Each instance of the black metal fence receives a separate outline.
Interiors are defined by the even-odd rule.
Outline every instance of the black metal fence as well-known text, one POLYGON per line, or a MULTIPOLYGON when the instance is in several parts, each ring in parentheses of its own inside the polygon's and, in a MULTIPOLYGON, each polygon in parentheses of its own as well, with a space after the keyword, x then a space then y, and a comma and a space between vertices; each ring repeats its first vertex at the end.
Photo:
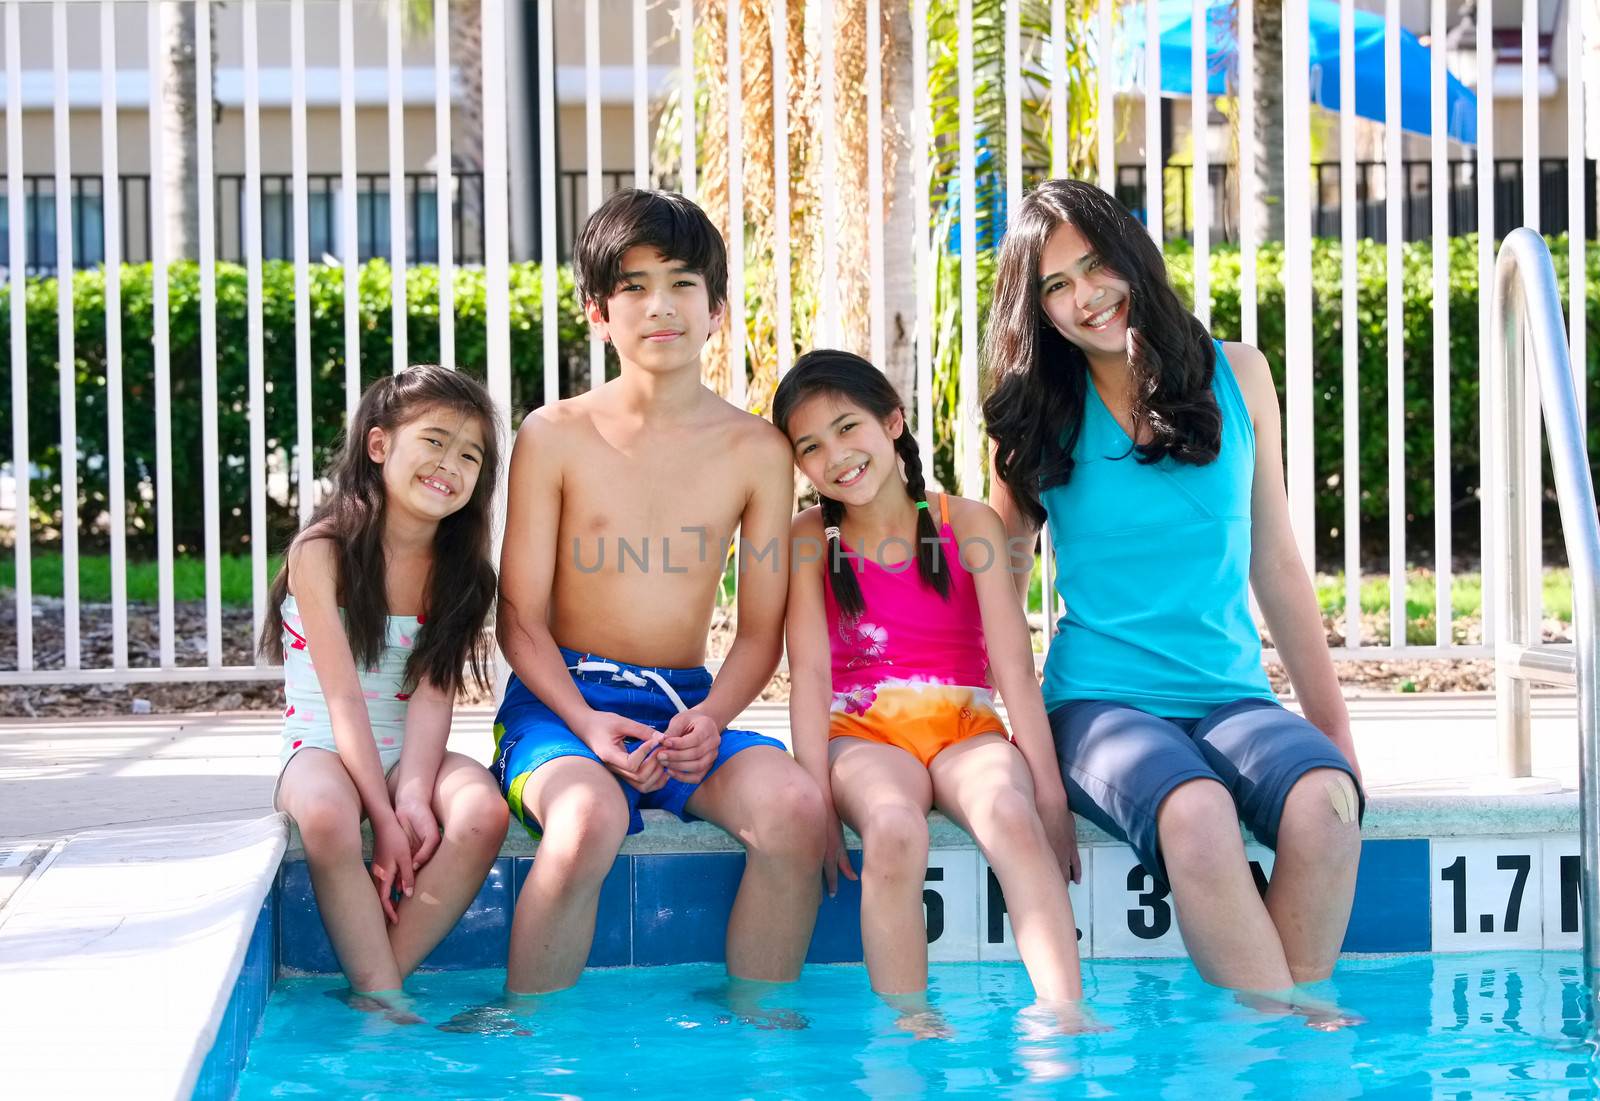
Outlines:
MULTIPOLYGON (((54 175, 23 176, 27 273, 52 274, 57 266, 54 175)), ((79 269, 104 262, 104 189, 101 175, 70 176, 73 264, 79 269)), ((404 175, 408 263, 430 263, 439 260, 437 176, 431 172, 404 175)), ((334 172, 308 175, 308 234, 311 259, 342 258, 342 178, 334 172)), ((356 175, 357 258, 390 256, 390 182, 386 172, 356 175)), ((455 173, 451 208, 455 263, 481 264, 485 256, 482 173, 455 173)), ((147 262, 151 256, 150 175, 130 174, 119 176, 121 254, 127 263, 147 262)), ((292 259, 294 205, 291 175, 262 175, 262 250, 265 259, 292 259)), ((220 174, 215 178, 216 248, 220 260, 243 262, 245 180, 242 174, 220 174)), ((1432 236, 1432 166, 1428 160, 1403 161, 1402 235, 1409 241, 1432 236)), ((1379 160, 1356 162, 1357 236, 1386 240, 1385 164, 1379 160)), ((1209 166, 1212 241, 1234 242, 1239 238, 1239 182, 1237 165, 1209 166)), ((1454 236, 1478 229, 1477 166, 1474 159, 1448 161, 1448 232, 1454 236)), ((577 228, 588 215, 586 170, 562 170, 557 188, 557 242, 560 259, 569 259, 577 228)), ((1567 200, 1569 163, 1564 157, 1540 161, 1541 231, 1552 234, 1566 232, 1571 224, 1567 200)), ((1163 170, 1165 236, 1193 238, 1192 166, 1171 164, 1163 170)), ((1518 157, 1494 161, 1496 238, 1523 224, 1523 163, 1518 157)), ((1313 234, 1336 238, 1340 233, 1340 166, 1336 161, 1313 163, 1313 234)), ((1116 194, 1128 209, 1144 217, 1146 167, 1127 165, 1118 168, 1116 194)), ((1584 235, 1599 240, 1596 211, 1597 166, 1594 159, 1584 160, 1584 235)), ((10 230, 6 180, 0 175, 0 269, 9 261, 10 230)), ((632 170, 603 171, 602 195, 635 184, 632 170)), ((651 186, 675 188, 674 176, 653 178, 651 186)))
MULTIPOLYGON (((1381 241, 1387 240, 1386 165, 1383 161, 1357 161, 1356 166, 1356 236, 1381 241)), ((1402 162, 1402 235, 1407 242, 1432 236, 1432 166, 1430 160, 1410 160, 1402 162)), ((1211 240, 1233 242, 1239 239, 1239 182, 1237 165, 1209 165, 1211 240)), ((1477 163, 1473 158, 1447 161, 1449 235, 1473 233, 1478 229, 1477 163)), ((1541 231, 1548 234, 1566 233, 1571 227, 1568 194, 1569 161, 1565 158, 1542 158, 1539 169, 1541 231)), ((1494 160, 1495 235, 1498 240, 1523 223, 1524 173, 1520 157, 1494 160)), ((1341 232, 1341 165, 1337 162, 1316 162, 1312 166, 1313 235, 1337 238, 1341 232)), ((1192 165, 1169 165, 1163 170, 1164 228, 1167 237, 1193 238, 1192 165)), ((1146 170, 1143 165, 1125 165, 1117 169, 1116 196, 1131 211, 1144 218, 1146 170)), ((1587 239, 1597 239, 1596 198, 1596 160, 1587 158, 1583 163, 1585 197, 1583 233, 1587 239)))
MULTIPOLYGON (((27 273, 53 274, 57 264, 56 185, 54 175, 23 176, 27 273)), ((104 189, 101 175, 70 176, 73 266, 88 269, 104 262, 104 189)), ((439 260, 437 176, 432 173, 406 173, 404 181, 407 262, 430 263, 439 260)), ((343 257, 341 175, 320 173, 308 175, 307 209, 309 253, 312 260, 343 257)), ((356 256, 360 260, 390 256, 390 193, 387 173, 356 174, 356 256)), ((451 205, 454 262, 479 265, 484 259, 483 174, 455 173, 451 205)), ((152 255, 150 176, 131 174, 118 177, 121 217, 120 247, 125 263, 147 263, 152 255)), ((294 215, 293 177, 287 174, 269 174, 261 178, 262 258, 292 260, 294 215)), ((241 174, 218 174, 215 179, 216 254, 219 260, 241 262, 245 259, 245 177, 241 174)), ((8 263, 11 231, 6 180, 0 176, 0 267, 8 263)))
MULTIPOLYGON (((577 231, 590 214, 587 198, 587 170, 562 170, 559 174, 559 183, 557 193, 557 250, 559 258, 564 261, 570 259, 577 231)), ((601 173, 603 198, 622 188, 635 186, 635 173, 631 170, 606 170, 601 173)), ((677 174, 654 175, 644 186, 674 191, 678 186, 677 174)))

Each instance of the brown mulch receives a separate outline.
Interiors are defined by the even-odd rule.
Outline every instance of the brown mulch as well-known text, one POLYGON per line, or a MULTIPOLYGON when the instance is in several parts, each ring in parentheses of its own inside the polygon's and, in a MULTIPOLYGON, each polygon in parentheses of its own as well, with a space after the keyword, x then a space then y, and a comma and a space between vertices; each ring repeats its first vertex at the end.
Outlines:
MULTIPOLYGON (((206 642, 204 604, 184 601, 174 607, 174 640, 177 665, 196 667, 196 681, 0 686, 0 716, 69 717, 246 710, 273 711, 283 707, 281 682, 275 678, 258 681, 206 681, 204 671, 206 642)), ((1361 694, 1490 691, 1493 687, 1493 662, 1487 659, 1340 660, 1334 653, 1341 684, 1361 694)), ((63 606, 59 600, 35 598, 33 629, 35 669, 64 668, 63 606)), ((85 669, 112 665, 112 606, 85 603, 80 616, 80 662, 85 669)), ((156 667, 159 663, 159 625, 156 607, 131 604, 128 609, 128 648, 131 667, 156 667)), ((223 608, 221 637, 224 665, 240 665, 252 662, 253 646, 250 609, 223 608)), ((9 591, 0 591, 0 669, 15 668, 16 636, 15 599, 9 591)), ((714 619, 708 649, 710 658, 725 655, 734 633, 728 612, 719 609, 714 619)), ((1386 643, 1389 634, 1386 615, 1363 616, 1363 642, 1371 646, 1386 643)), ((789 690, 788 672, 780 671, 759 697, 764 701, 786 701, 789 690)), ((1453 634, 1457 642, 1475 644, 1481 637, 1477 620, 1456 621, 1453 634)), ((1268 664, 1268 674, 1276 692, 1292 694, 1282 665, 1268 664)), ((1563 641, 1570 637, 1567 624, 1547 620, 1543 631, 1546 641, 1563 641)), ((1325 622, 1331 646, 1343 646, 1342 622, 1325 622)), ((1042 633, 1034 630, 1036 646, 1042 647, 1042 633)))

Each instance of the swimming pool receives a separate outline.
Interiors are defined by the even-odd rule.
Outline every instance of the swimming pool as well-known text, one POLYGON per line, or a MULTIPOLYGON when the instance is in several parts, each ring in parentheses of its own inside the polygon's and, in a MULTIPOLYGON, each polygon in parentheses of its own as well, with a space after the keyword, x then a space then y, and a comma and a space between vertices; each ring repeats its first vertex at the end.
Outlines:
POLYGON ((481 1098, 639 1094, 709 1098, 763 1096, 837 1098, 942 1095, 1085 1097, 1600 1097, 1596 1063, 1585 1046, 1579 956, 1571 952, 1501 952, 1348 958, 1321 990, 1367 1022, 1332 1033, 1307 1028, 1301 1018, 1265 1016, 1202 982, 1186 960, 1087 960, 1085 994, 1105 1032, 1063 1037, 1030 1002, 1030 989, 1020 964, 935 964, 930 986, 947 1038, 915 1039, 869 988, 863 967, 809 967, 801 982, 764 998, 765 1020, 743 1018, 726 1004, 723 968, 708 964, 593 970, 572 990, 540 1000, 536 1007, 477 1020, 487 1031, 443 1032, 435 1026, 499 996, 502 970, 423 973, 411 980, 420 1025, 401 1025, 352 1010, 328 995, 343 983, 332 975, 279 980, 239 1083, 239 1099, 311 1095, 481 1098))
MULTIPOLYGON (((1445 799, 1385 795, 1371 804, 1338 987, 1409 958, 1444 972, 1474 952, 1521 953, 1519 976, 1471 982, 1520 989, 1530 975, 1558 965, 1574 970, 1559 982, 1576 986, 1578 930, 1576 803, 1570 796, 1445 799)), ((628 842, 602 889, 590 969, 576 991, 556 998, 608 1035, 626 1035, 629 1058, 666 1042, 661 1067, 698 1059, 705 1045, 678 1053, 672 1041, 680 1032, 711 1036, 718 1026, 694 1016, 694 993, 719 983, 726 917, 744 860, 731 839, 705 824, 660 820, 628 842), (618 1005, 653 1005, 653 1030, 623 1034, 601 1017, 618 1005), (600 1007, 583 1016, 591 995, 600 1007)), ((341 986, 303 861, 292 843, 255 917, 251 942, 193 1092, 197 1098, 231 1098, 247 1058, 257 1060, 258 1028, 269 1001, 298 1008, 273 1012, 271 1033, 293 1035, 304 1012, 315 1043, 348 1035, 358 1046, 339 1057, 338 1071, 363 1081, 364 1060, 396 1057, 364 1046, 375 1022, 327 999, 323 992, 341 986), (302 988, 314 991, 308 1005, 284 1000, 302 988)), ((1152 885, 1129 851, 1083 825, 1084 882, 1072 890, 1082 955, 1090 963, 1091 1000, 1126 1007, 1109 1011, 1117 1033, 1142 1032, 1165 1011, 1144 994, 1167 985, 1183 993, 1194 1020, 1233 1020, 1246 1051, 1274 1045, 1253 1016, 1235 1021, 1230 997, 1193 984, 1169 897, 1152 885)), ((935 985, 958 1020, 963 989, 980 982, 986 1010, 970 1014, 949 1051, 963 1053, 938 1075, 979 1067, 974 1084, 1009 1071, 962 1038, 993 1027, 985 1015, 1027 1027, 1026 997, 1004 900, 980 855, 954 825, 935 814, 924 896, 931 958, 939 968, 935 985)), ((422 1015, 433 1025, 498 994, 516 895, 537 854, 530 840, 514 831, 469 912, 407 985, 424 997, 422 1015)), ((846 1053, 891 1043, 861 969, 826 965, 860 963, 859 884, 843 881, 837 898, 823 900, 799 999, 822 999, 822 1012, 797 1006, 819 1037, 835 1022, 855 1021, 837 1042, 846 1053)), ((1431 992, 1419 1013, 1401 1018, 1355 1080, 1360 1090, 1380 1089, 1416 1056, 1399 1039, 1432 1037, 1431 992)), ((468 1068, 493 1066, 430 1027, 413 1077, 431 1075, 435 1055, 468 1068)), ((1556 1048, 1487 1055, 1486 1067, 1539 1062, 1538 1081, 1553 1082, 1566 1072, 1556 1048)), ((517 1056, 526 1067, 554 1066, 553 1077, 583 1077, 584 1069, 562 1061, 576 1048, 566 1041, 517 1056)), ((1580 1013, 1576 992, 1521 1031, 1559 1043, 1566 1013, 1580 1013)), ((1106 1047, 1068 1053, 1074 1060, 1094 1056, 1101 1072, 1134 1054, 1111 1039, 1106 1047)), ((1358 1009, 1381 1026, 1392 1008, 1369 986, 1358 1009)), ((1272 872, 1272 853, 1252 843, 1245 849, 1266 880, 1272 872)), ((1437 1068, 1454 1073, 1481 1074, 1475 1063, 1458 1061, 1437 1068)), ((1192 1039, 1186 1059, 1203 1062, 1207 1044, 1192 1039)), ((532 1092, 595 1093, 541 1082, 532 1092)), ((792 1088, 734 1086, 733 1091, 788 1094, 792 1088)), ((813 1048, 807 1058, 818 1065, 829 1057, 813 1048)), ((315 1064, 321 1050, 294 1060, 315 1064)), ((439 1086, 449 1097, 463 1083, 439 1086)), ((804 1059, 783 1072, 799 1074, 804 1059)))

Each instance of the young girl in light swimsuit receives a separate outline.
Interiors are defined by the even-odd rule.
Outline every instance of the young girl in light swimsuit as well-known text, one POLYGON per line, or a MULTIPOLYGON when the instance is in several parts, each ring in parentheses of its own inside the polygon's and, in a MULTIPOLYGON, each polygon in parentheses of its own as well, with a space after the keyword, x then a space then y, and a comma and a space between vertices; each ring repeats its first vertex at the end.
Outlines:
POLYGON ((921 459, 894 387, 869 362, 847 352, 818 350, 801 357, 776 390, 773 419, 794 444, 795 462, 817 488, 822 503, 795 517, 795 555, 786 617, 795 754, 827 797, 831 818, 825 873, 832 894, 839 873, 856 877, 845 855, 840 819, 856 830, 863 842, 861 922, 865 959, 873 989, 903 1008, 915 1010, 928 978, 922 895, 929 843, 926 814, 936 806, 970 833, 1000 879, 1021 956, 1041 1001, 1066 1005, 1081 998, 1079 959, 1067 881, 1079 879, 1076 839, 1038 686, 1028 629, 1011 587, 1001 521, 984 503, 925 493, 921 459), (1003 694, 1015 732, 1013 742, 995 709, 991 681, 1003 694))
POLYGON ((473 759, 446 750, 454 700, 467 675, 485 684, 488 652, 483 627, 497 587, 490 559, 490 512, 499 464, 498 418, 488 393, 467 375, 424 365, 372 383, 355 412, 333 474, 333 491, 294 539, 275 580, 259 648, 267 658, 284 663, 286 704, 276 805, 298 825, 322 920, 351 988, 367 1004, 397 1012, 401 983, 455 924, 482 884, 504 839, 508 811, 487 771, 473 759), (370 873, 363 862, 361 819, 371 821, 374 841, 370 873))

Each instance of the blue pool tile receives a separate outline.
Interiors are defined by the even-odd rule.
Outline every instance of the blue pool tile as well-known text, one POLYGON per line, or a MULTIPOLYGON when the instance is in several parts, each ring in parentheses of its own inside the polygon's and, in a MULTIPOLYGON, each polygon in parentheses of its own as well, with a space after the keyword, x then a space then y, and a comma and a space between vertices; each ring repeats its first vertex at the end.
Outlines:
POLYGON ((278 890, 279 898, 278 931, 280 968, 287 971, 310 973, 333 973, 339 971, 339 966, 321 920, 314 896, 308 865, 302 860, 286 861, 280 870, 278 890))
POLYGON ((274 890, 268 894, 259 913, 246 954, 213 1043, 199 1074, 192 1096, 201 1099, 227 1099, 233 1096, 252 1041, 258 1029, 275 976, 274 944, 277 913, 274 890))
POLYGON ((455 926, 423 962, 421 968, 429 970, 456 970, 504 967, 512 913, 511 858, 500 858, 495 861, 487 878, 465 913, 455 926))
MULTIPOLYGON (((483 886, 457 925, 421 965, 426 969, 454 970, 504 966, 508 944, 512 908, 511 891, 512 862, 508 857, 497 860, 483 886)), ((279 877, 280 910, 278 928, 280 966, 288 971, 311 973, 336 973, 340 969, 317 908, 307 865, 302 861, 285 862, 279 877)))
POLYGON ((634 858, 633 925, 633 962, 637 965, 659 965, 698 962, 723 962, 728 916, 744 866, 743 853, 645 854, 634 858))
POLYGON ((1424 839, 1370 840, 1363 842, 1352 913, 1342 949, 1348 952, 1428 952, 1431 947, 1429 860, 1429 842, 1424 839))
MULTIPOLYGON (((806 959, 809 964, 862 962, 863 954, 860 926, 860 904, 861 888, 859 880, 851 880, 840 875, 837 893, 832 899, 823 894, 815 929, 806 959)), ((849 851, 850 860, 858 875, 862 865, 861 851, 849 851)))
MULTIPOLYGON (((595 935, 586 966, 591 967, 628 966, 632 961, 632 918, 631 905, 634 857, 619 856, 602 884, 597 914, 595 935)), ((535 858, 517 857, 514 863, 514 898, 519 895, 535 858)))

